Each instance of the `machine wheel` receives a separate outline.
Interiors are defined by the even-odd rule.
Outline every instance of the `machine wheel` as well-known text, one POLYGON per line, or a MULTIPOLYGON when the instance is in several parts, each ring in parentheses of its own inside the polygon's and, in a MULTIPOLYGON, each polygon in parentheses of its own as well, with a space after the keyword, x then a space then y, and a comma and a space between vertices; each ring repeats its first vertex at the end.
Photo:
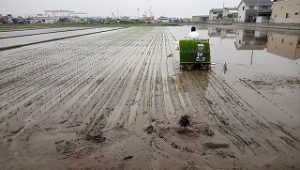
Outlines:
POLYGON ((194 65, 193 64, 189 64, 188 66, 187 64, 187 70, 190 71, 193 69, 194 65))

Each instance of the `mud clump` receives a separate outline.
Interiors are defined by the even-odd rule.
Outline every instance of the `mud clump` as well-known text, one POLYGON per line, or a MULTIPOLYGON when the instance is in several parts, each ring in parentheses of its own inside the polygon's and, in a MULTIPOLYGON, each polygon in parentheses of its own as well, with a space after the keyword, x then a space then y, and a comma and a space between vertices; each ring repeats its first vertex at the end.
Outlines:
POLYGON ((60 144, 64 142, 64 140, 59 140, 61 141, 56 141, 55 144, 60 144))
POLYGON ((194 153, 194 150, 188 147, 185 147, 184 150, 191 153, 194 153))
POLYGON ((127 156, 122 159, 124 160, 126 160, 124 161, 132 159, 134 157, 132 156, 127 156))
POLYGON ((229 152, 220 151, 216 153, 223 158, 235 158, 237 157, 233 154, 235 153, 229 152))
POLYGON ((172 143, 171 146, 176 149, 180 149, 180 146, 175 143, 172 143))
POLYGON ((14 135, 18 133, 24 128, 26 127, 24 126, 22 126, 16 129, 11 131, 11 134, 14 135))
POLYGON ((76 145, 73 143, 69 141, 67 141, 61 140, 63 141, 59 141, 55 142, 55 147, 56 151, 60 153, 66 155, 64 154, 69 154, 74 152, 76 148, 76 145))
POLYGON ((149 134, 152 134, 154 132, 154 128, 153 125, 149 125, 146 129, 145 127, 145 131, 149 134))
POLYGON ((101 143, 106 141, 106 138, 102 136, 104 134, 101 132, 100 133, 93 135, 91 134, 87 134, 86 139, 88 141, 90 141, 96 143, 101 143))
POLYGON ((172 54, 168 54, 167 57, 173 57, 173 52, 172 54))
POLYGON ((180 134, 192 136, 194 133, 194 131, 188 128, 179 128, 177 131, 178 134, 180 134))
POLYGON ((205 134, 209 136, 214 136, 214 132, 210 129, 208 128, 207 127, 204 131, 205 134))
POLYGON ((29 101, 25 104, 25 107, 27 107, 31 105, 33 104, 31 103, 33 102, 29 101))
POLYGON ((228 148, 229 146, 229 144, 227 143, 215 143, 210 142, 202 144, 207 148, 217 149, 218 148, 228 148))
POLYGON ((190 116, 186 115, 183 116, 182 115, 179 121, 179 125, 182 127, 185 127, 190 126, 190 116))

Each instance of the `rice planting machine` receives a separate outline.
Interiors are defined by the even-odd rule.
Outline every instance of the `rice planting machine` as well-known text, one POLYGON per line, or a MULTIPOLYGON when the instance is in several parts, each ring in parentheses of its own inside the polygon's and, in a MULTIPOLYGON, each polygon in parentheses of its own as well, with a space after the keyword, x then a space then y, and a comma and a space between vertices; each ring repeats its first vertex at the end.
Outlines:
POLYGON ((207 39, 186 39, 184 40, 180 40, 179 43, 180 61, 180 65, 181 69, 186 70, 190 70, 194 68, 209 69, 210 69, 211 62, 210 47, 209 40, 207 39))

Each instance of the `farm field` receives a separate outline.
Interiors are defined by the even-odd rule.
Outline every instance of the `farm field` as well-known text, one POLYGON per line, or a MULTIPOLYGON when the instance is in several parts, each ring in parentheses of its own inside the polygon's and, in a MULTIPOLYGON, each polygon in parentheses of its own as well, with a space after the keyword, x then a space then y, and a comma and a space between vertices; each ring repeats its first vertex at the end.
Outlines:
MULTIPOLYGON (((102 32, 112 31, 116 29, 122 29, 117 27, 113 28, 109 27, 106 27, 102 28, 91 28, 73 29, 65 30, 67 29, 57 31, 53 31, 53 29, 43 29, 35 30, 19 31, 15 31, 13 32, 20 34, 15 36, 11 36, 6 32, 7 36, 1 37, 1 35, 6 34, 4 33, 0 34, 0 50, 15 48, 16 48, 24 46, 36 44, 36 43, 47 42, 55 40, 59 40, 74 37, 87 35, 94 34, 102 32)), ((14 34, 10 31, 10 35, 14 34)))
POLYGON ((88 27, 81 28, 83 27, 63 27, 61 28, 56 28, 40 29, 30 30, 16 31, 0 32, 0 39, 12 38, 21 37, 29 36, 34 35, 48 34, 51 33, 64 32, 80 30, 87 29, 92 29, 88 27))
POLYGON ((300 91, 300 68, 298 63, 263 51, 254 51, 255 57, 252 64, 248 65, 250 51, 233 51, 233 39, 220 39, 207 36, 207 30, 199 30, 200 34, 209 38, 212 50, 212 59, 216 64, 208 71, 203 70, 181 71, 179 65, 179 54, 176 41, 185 37, 190 27, 134 27, 103 33, 33 45, 0 52, 0 169, 208 169, 300 169, 300 117, 299 113, 300 91), (183 128, 178 124, 180 117, 188 114, 191 122, 190 126, 183 128), (227 73, 222 70, 225 61, 229 66, 227 73))

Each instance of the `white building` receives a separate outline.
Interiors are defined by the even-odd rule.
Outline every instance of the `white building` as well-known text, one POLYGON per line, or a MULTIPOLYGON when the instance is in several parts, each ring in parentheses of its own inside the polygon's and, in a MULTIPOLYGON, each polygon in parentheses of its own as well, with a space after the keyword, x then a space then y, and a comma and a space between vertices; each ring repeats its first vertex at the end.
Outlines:
POLYGON ((30 23, 40 23, 51 24, 59 21, 58 20, 58 19, 52 17, 46 16, 42 14, 37 14, 36 16, 32 17, 30 17, 30 23))
POLYGON ((273 2, 270 1, 272 0, 243 0, 239 3, 238 8, 238 22, 256 22, 257 15, 258 16, 270 18, 272 10, 272 6, 273 2))
POLYGON ((159 21, 157 22, 164 23, 169 23, 170 22, 168 18, 163 16, 159 17, 157 20, 159 21))
POLYGON ((76 12, 74 11, 69 10, 65 10, 59 9, 61 10, 45 10, 45 15, 49 17, 66 17, 70 16, 76 12))
POLYGON ((154 23, 154 16, 151 16, 143 15, 141 19, 143 22, 148 23, 154 23))
POLYGON ((223 10, 223 19, 229 19, 233 21, 237 21, 236 20, 238 16, 238 8, 234 7, 224 7, 223 10))
POLYGON ((215 9, 211 9, 209 12, 209 21, 220 20, 223 18, 223 8, 217 8, 215 9))
POLYGON ((55 22, 70 22, 79 23, 83 23, 87 22, 86 16, 87 18, 87 13, 75 12, 76 11, 66 10, 59 9, 61 10, 45 10, 45 17, 51 18, 55 22))

